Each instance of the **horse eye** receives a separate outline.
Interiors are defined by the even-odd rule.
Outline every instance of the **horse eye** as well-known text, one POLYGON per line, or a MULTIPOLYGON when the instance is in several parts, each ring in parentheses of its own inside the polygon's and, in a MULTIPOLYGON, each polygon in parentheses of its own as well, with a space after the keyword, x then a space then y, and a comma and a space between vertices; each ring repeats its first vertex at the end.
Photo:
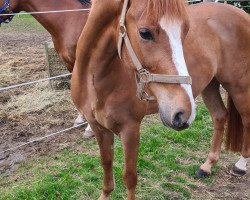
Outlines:
POLYGON ((146 29, 140 29, 139 32, 141 38, 145 40, 153 40, 154 39, 152 34, 150 30, 146 29))

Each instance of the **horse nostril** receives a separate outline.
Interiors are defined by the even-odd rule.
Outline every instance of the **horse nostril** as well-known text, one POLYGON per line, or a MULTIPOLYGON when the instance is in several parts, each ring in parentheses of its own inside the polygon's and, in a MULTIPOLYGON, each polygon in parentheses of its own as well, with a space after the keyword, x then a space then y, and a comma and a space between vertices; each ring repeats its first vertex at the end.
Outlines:
POLYGON ((173 123, 174 127, 179 128, 183 127, 184 123, 182 117, 183 119, 183 115, 184 113, 183 112, 179 112, 174 116, 173 121, 173 123))

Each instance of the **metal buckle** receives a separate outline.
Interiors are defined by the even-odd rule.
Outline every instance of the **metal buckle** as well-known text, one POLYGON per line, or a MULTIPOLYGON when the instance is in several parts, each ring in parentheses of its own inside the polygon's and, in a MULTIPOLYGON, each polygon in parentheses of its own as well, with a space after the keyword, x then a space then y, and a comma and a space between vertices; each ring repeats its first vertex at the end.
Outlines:
POLYGON ((138 76, 140 81, 145 84, 151 82, 152 81, 152 77, 150 72, 147 70, 143 68, 142 69, 138 71, 138 76))
POLYGON ((150 83, 152 81, 152 77, 150 73, 151 72, 149 72, 145 69, 144 68, 142 69, 141 70, 136 72, 136 76, 137 92, 137 96, 140 100, 147 101, 155 100, 155 97, 151 96, 149 96, 145 90, 145 88, 146 84, 150 83))

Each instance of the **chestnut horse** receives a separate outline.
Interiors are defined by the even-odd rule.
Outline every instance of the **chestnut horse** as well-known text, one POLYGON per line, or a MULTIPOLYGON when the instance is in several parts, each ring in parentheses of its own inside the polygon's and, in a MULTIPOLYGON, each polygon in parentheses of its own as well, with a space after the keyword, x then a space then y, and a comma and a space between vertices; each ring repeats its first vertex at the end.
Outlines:
MULTIPOLYGON (((100 199, 108 199, 114 185, 112 169, 113 155, 113 133, 119 134, 123 143, 125 160, 124 181, 126 185, 129 198, 133 200, 136 181, 136 164, 139 139, 139 125, 143 116, 149 112, 141 112, 143 104, 149 110, 154 107, 152 102, 137 104, 135 99, 136 89, 136 84, 132 85, 134 77, 132 64, 136 65, 128 47, 128 52, 124 53, 122 64, 117 57, 117 42, 119 51, 119 40, 117 34, 118 25, 117 12, 105 14, 105 9, 116 10, 115 3, 104 2, 105 6, 99 2, 94 2, 91 14, 78 43, 76 64, 73 72, 72 83, 72 98, 77 107, 86 117, 94 131, 99 144, 104 172, 103 192, 100 199), (98 21, 101 15, 103 21, 98 21), (124 66, 129 66, 124 70, 124 66), (126 73, 131 75, 126 77, 126 73)), ((210 111, 214 125, 214 133, 211 151, 206 162, 201 167, 197 175, 202 176, 210 174, 212 165, 218 161, 224 129, 228 114, 228 129, 227 148, 234 151, 240 151, 243 156, 237 164, 242 167, 250 156, 250 136, 248 131, 250 122, 250 108, 245 100, 250 98, 249 88, 250 74, 249 70, 250 64, 250 59, 248 55, 250 51, 250 25, 250 18, 245 12, 228 5, 203 4, 189 7, 190 29, 185 39, 185 56, 188 66, 197 66, 188 69, 193 79, 193 91, 195 96, 202 92, 203 98, 210 111), (229 92, 228 111, 224 106, 219 90, 220 84, 229 92)), ((161 47, 164 42, 158 43, 164 29, 167 34, 167 39, 169 47, 165 46, 167 48, 174 65, 178 69, 177 59, 183 59, 177 52, 183 51, 180 45, 174 46, 178 34, 171 34, 173 26, 163 27, 156 13, 149 15, 147 11, 143 6, 150 5, 149 1, 141 1, 139 6, 136 1, 132 1, 127 16, 128 35, 134 42, 132 46, 136 50, 136 54, 145 67, 151 72, 164 73, 162 67, 169 59, 162 63, 154 58, 161 58, 162 52, 161 47), (155 49, 154 44, 161 50, 155 49), (151 58, 155 62, 149 61, 151 58)), ((158 101, 162 122, 175 128, 175 123, 170 124, 170 119, 174 119, 171 114, 176 112, 174 105, 167 96, 180 95, 172 90, 167 90, 167 95, 163 96, 165 92, 163 87, 176 87, 176 85, 149 83, 148 88, 158 101), (170 112, 170 116, 163 117, 162 110, 170 112), (162 98, 169 108, 163 108, 162 98), (160 91, 158 94, 158 87, 161 87, 160 91)), ((179 106, 183 99, 179 98, 175 105, 179 106)), ((124 26, 120 26, 122 31, 127 30, 124 26)), ((172 65, 167 64, 166 71, 172 65)), ((171 11, 165 13, 171 14, 171 11)))
MULTIPOLYGON (((197 70, 197 66, 210 65, 220 65, 217 56, 206 55, 206 52, 211 51, 210 46, 211 35, 217 37, 217 30, 213 31, 207 22, 207 19, 212 17, 213 21, 217 21, 224 26, 228 23, 228 18, 224 17, 223 20, 220 15, 226 12, 229 18, 236 15, 239 20, 246 18, 245 14, 237 9, 228 6, 220 7, 223 5, 217 4, 199 4, 187 7, 190 20, 190 30, 184 46, 185 55, 187 59, 188 70, 193 71, 191 75, 195 84, 202 84, 202 87, 198 90, 193 92, 195 96, 204 89, 203 96, 205 99, 209 96, 213 96, 216 101, 219 109, 214 108, 214 106, 209 104, 209 100, 205 100, 206 104, 210 111, 215 125, 212 147, 206 162, 198 173, 201 176, 210 174, 212 165, 218 161, 220 152, 222 137, 224 130, 224 126, 223 125, 216 128, 221 121, 225 125, 227 111, 224 106, 219 91, 219 83, 214 79, 205 90, 205 88, 210 80, 210 78, 204 82, 201 75, 197 76, 193 76, 197 70), (204 40, 197 40, 198 37, 207 38, 208 41, 206 46, 202 44, 204 40), (197 30, 208 30, 214 34, 203 34, 203 32, 197 32, 197 30), (188 47, 194 40, 197 47, 192 48, 188 47), (196 49, 201 49, 198 54, 196 49), (196 56, 194 57, 192 51, 194 51, 196 56)), ((39 22, 50 32, 57 51, 68 67, 69 71, 72 71, 75 60, 75 52, 76 44, 82 29, 86 22, 88 16, 86 12, 76 12, 74 13, 57 13, 42 15, 34 15, 39 22)), ((29 0, 24 1, 20 0, 9 0, 10 5, 9 10, 3 10, 2 13, 26 11, 28 12, 35 11, 53 10, 64 9, 69 9, 90 8, 90 2, 86 0, 83 5, 77 0, 63 0, 57 5, 57 0, 43 1, 44 2, 29 0)), ((246 172, 247 159, 242 156, 235 166, 235 173, 241 174, 246 172)), ((242 23, 234 23, 230 25, 236 30, 244 30, 242 23)), ((4 3, 6 0, 0 0, 0 7, 5 8, 4 3)), ((91 128, 87 128, 88 135, 91 134, 91 128)), ((0 22, 5 19, 6 21, 7 18, 0 17, 0 22)), ((234 41, 235 36, 231 36, 231 40, 234 41)), ((222 50, 227 52, 230 48, 224 49, 222 50)), ((234 59, 230 56, 227 56, 227 58, 234 59)), ((77 119, 81 121, 81 116, 77 119)), ((243 54, 240 52, 235 55, 243 54)), ((230 38, 230 37, 227 33, 227 38, 230 38)), ((236 60, 232 62, 240 62, 236 60)), ((202 72, 204 76, 205 70, 202 72)), ((236 21, 233 19, 229 21, 236 21)), ((243 55, 247 53, 246 50, 243 55)), ((247 42, 249 39, 245 39, 247 42)))
POLYGON ((211 149, 206 162, 202 165, 197 173, 198 176, 206 176, 211 174, 211 168, 219 159, 224 130, 226 125, 227 138, 226 145, 227 149, 232 151, 241 152, 242 156, 235 166, 232 171, 235 174, 241 175, 246 173, 246 165, 250 155, 250 104, 248 100, 250 96, 250 18, 248 14, 241 10, 232 6, 224 4, 205 3, 189 6, 188 13, 190 20, 190 30, 185 40, 184 49, 189 72, 193 80, 193 93, 195 97, 201 92, 204 101, 209 110, 214 126, 214 130, 211 149), (222 100, 219 89, 221 84, 228 93, 228 108, 226 109, 222 100))
POLYGON ((76 59, 71 82, 71 93, 73 101, 78 109, 86 118, 94 132, 99 145, 104 174, 103 189, 100 200, 109 199, 111 193, 114 188, 113 169, 112 169, 114 153, 114 133, 120 137, 123 145, 125 161, 123 179, 127 189, 128 199, 135 200, 135 189, 137 182, 137 173, 136 168, 140 135, 139 133, 141 121, 146 114, 159 111, 163 123, 177 130, 181 130, 188 127, 194 119, 195 113, 195 107, 191 87, 191 82, 183 55, 182 43, 187 33, 189 24, 184 0, 126 0, 122 1, 112 0, 93 0, 89 17, 77 44, 76 59), (155 100, 151 101, 153 95, 155 100))

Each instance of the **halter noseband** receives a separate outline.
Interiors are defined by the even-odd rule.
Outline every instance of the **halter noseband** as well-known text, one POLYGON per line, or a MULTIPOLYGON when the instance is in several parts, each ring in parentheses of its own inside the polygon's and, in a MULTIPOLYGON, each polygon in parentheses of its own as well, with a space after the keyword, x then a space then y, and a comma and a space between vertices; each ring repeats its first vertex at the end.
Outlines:
MULTIPOLYGON (((7 14, 13 14, 13 13, 10 8, 10 3, 9 1, 11 0, 5 0, 4 4, 0 9, 0 14, 4 14, 4 13, 6 10, 7 14)), ((0 24, 1 26, 1 23, 7 23, 11 22, 11 21, 13 18, 13 16, 11 15, 7 18, 6 19, 2 19, 0 15, 0 24)))
POLYGON ((129 0, 124 0, 124 3, 121 15, 120 22, 120 26, 118 42, 118 53, 120 58, 121 58, 121 54, 123 41, 124 41, 127 48, 129 54, 136 68, 136 73, 137 93, 137 97, 141 100, 155 100, 155 98, 151 96, 148 95, 145 90, 145 87, 148 83, 153 82, 160 83, 181 84, 192 84, 192 80, 190 76, 171 75, 153 74, 152 74, 142 66, 132 47, 131 43, 128 37, 126 28, 125 23, 125 19, 129 0))

